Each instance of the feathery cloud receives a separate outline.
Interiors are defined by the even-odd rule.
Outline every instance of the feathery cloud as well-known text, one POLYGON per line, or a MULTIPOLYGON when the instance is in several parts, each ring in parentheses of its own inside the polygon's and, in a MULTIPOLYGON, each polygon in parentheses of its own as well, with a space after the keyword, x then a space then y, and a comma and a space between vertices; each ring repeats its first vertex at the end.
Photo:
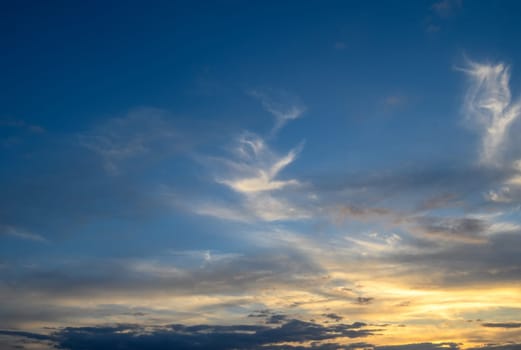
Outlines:
POLYGON ((287 123, 300 117, 307 109, 294 97, 286 96, 288 93, 280 94, 284 96, 276 98, 267 93, 256 90, 253 90, 248 93, 260 101, 264 109, 270 113, 276 118, 275 123, 270 134, 274 135, 287 123))
POLYGON ((4 226, 0 225, 0 235, 6 235, 17 238, 26 240, 30 240, 40 242, 48 242, 48 240, 42 236, 16 227, 5 225, 4 226))
POLYGON ((476 125, 482 134, 482 139, 481 162, 488 165, 500 165, 502 153, 508 141, 508 133, 511 126, 519 117, 521 113, 521 100, 512 101, 511 93, 509 84, 510 80, 510 67, 502 63, 495 64, 482 64, 470 61, 467 67, 461 69, 470 77, 470 86, 464 102, 464 110, 466 119, 471 123, 476 125))
POLYGON ((294 161, 302 147, 302 144, 289 151, 286 155, 280 156, 273 153, 265 143, 263 139, 253 134, 245 134, 240 137, 235 152, 240 158, 236 161, 232 161, 228 162, 230 168, 234 169, 236 174, 230 179, 217 180, 221 183, 226 185, 235 191, 241 193, 252 193, 282 189, 283 188, 292 185, 299 185, 298 181, 294 179, 284 180, 277 180, 275 179, 281 171, 294 161))

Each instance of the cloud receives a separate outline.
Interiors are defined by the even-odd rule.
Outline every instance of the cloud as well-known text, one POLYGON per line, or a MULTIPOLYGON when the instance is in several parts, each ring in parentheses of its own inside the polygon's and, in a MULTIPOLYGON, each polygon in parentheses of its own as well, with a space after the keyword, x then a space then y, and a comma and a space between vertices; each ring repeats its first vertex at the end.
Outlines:
POLYGON ((383 346, 379 346, 374 349, 378 350, 441 350, 446 349, 455 350, 460 348, 457 343, 445 342, 440 343, 423 343, 411 344, 401 345, 383 346))
POLYGON ((42 126, 34 124, 32 124, 20 119, 4 119, 0 120, 0 127, 5 127, 18 129, 30 132, 30 133, 39 134, 44 133, 47 131, 42 126))
POLYGON ((521 323, 519 322, 500 322, 498 323, 483 323, 482 326, 492 328, 521 328, 521 323))
POLYGON ((41 242, 48 242, 48 240, 42 236, 34 233, 29 232, 25 230, 11 226, 4 225, 0 225, 0 236, 2 235, 6 235, 21 239, 34 241, 41 242))
POLYGON ((418 206, 418 210, 423 211, 453 206, 458 204, 457 202, 458 198, 455 194, 451 193, 444 193, 442 194, 437 194, 427 199, 422 201, 418 206))
POLYGON ((491 224, 486 220, 475 218, 457 218, 451 217, 449 218, 424 216, 413 219, 417 224, 418 229, 423 233, 424 237, 429 237, 437 239, 444 239, 454 241, 452 242, 459 241, 470 243, 483 243, 487 240, 484 236, 485 233, 490 232, 491 224))
POLYGON ((454 14, 454 12, 462 7, 462 0, 441 0, 432 4, 431 8, 434 13, 440 17, 445 18, 449 17, 454 14))
MULTIPOLYGON (((361 323, 347 324, 336 324, 332 326, 327 326, 295 319, 290 319, 274 327, 259 325, 188 325, 177 324, 162 326, 151 326, 145 327, 133 324, 122 324, 113 326, 67 327, 46 335, 36 333, 12 331, 0 331, 0 334, 37 340, 54 342, 58 348, 73 350, 88 349, 96 349, 100 350, 121 348, 138 350, 143 349, 157 350, 168 349, 204 349, 227 350, 235 349, 250 350, 262 348, 275 350, 290 349, 306 349, 310 346, 287 345, 282 343, 294 342, 298 343, 324 341, 333 341, 338 338, 362 338, 373 334, 374 330, 370 329, 365 329, 361 323)), ((311 348, 316 349, 333 349, 327 344, 321 345, 317 343, 311 348)))
POLYGON ((238 137, 228 157, 208 158, 208 163, 211 167, 211 171, 220 174, 215 176, 216 183, 226 186, 238 196, 235 201, 225 202, 217 202, 210 200, 197 200, 188 206, 193 211, 201 215, 213 216, 221 219, 248 222, 259 220, 264 221, 295 220, 307 218, 311 215, 290 197, 288 191, 304 185, 298 180, 293 178, 285 179, 281 178, 281 173, 295 161, 303 146, 302 142, 285 154, 280 155, 273 151, 263 138, 250 132, 245 132, 238 137))
POLYGON ((509 343, 511 344, 503 345, 491 344, 480 347, 475 348, 471 348, 468 350, 521 350, 521 344, 513 343, 509 343))
POLYGON ((335 49, 340 50, 344 50, 347 46, 345 42, 341 41, 336 41, 334 45, 335 49))
POLYGON ((272 152, 261 138, 253 134, 248 133, 241 136, 238 140, 238 144, 234 151, 239 157, 238 161, 229 161, 228 166, 237 175, 229 174, 234 178, 230 179, 221 179, 217 181, 226 185, 237 192, 245 194, 276 190, 282 189, 288 186, 300 184, 297 180, 293 179, 285 180, 276 180, 277 175, 295 160, 302 146, 302 144, 289 151, 286 155, 278 156, 272 152))
POLYGON ((343 221, 347 218, 358 220, 367 221, 373 221, 377 219, 396 216, 394 215, 398 215, 390 209, 377 207, 366 207, 358 206, 350 204, 351 205, 341 205, 333 210, 336 219, 342 221, 343 221))
POLYGON ((252 90, 248 93, 260 101, 264 109, 270 113, 275 117, 275 123, 270 134, 274 135, 286 124, 290 121, 300 118, 302 114, 307 110, 299 101, 296 97, 291 95, 286 92, 269 93, 257 90, 252 90))
POLYGON ((356 299, 356 303, 360 305, 367 305, 371 303, 374 299, 375 298, 369 297, 359 297, 356 299))
POLYGON ((433 34, 438 32, 443 28, 443 23, 455 15, 462 7, 463 1, 461 0, 440 0, 433 3, 430 8, 431 15, 427 16, 424 21, 425 28, 426 32, 433 34))
POLYGON ((323 316, 337 322, 341 321, 343 318, 343 317, 338 315, 334 313, 329 313, 327 314, 323 314, 323 316))
POLYGON ((220 320, 257 309, 265 302, 269 304, 278 299, 283 300, 284 291, 292 291, 295 287, 305 291, 315 288, 316 282, 324 272, 320 265, 296 247, 270 248, 259 247, 255 254, 237 254, 208 251, 173 251, 160 258, 140 259, 100 259, 53 261, 50 268, 39 264, 8 266, 3 267, 0 288, 0 297, 9 299, 10 303, 0 310, 0 327, 23 327, 34 322, 45 324, 62 324, 70 320, 77 322, 108 321, 114 320, 114 316, 136 312, 147 312, 145 319, 164 318, 165 309, 170 317, 182 317, 185 312, 200 320, 205 320, 208 315, 205 306, 220 320), (261 297, 265 290, 278 290, 277 295, 261 297), (180 305, 174 306, 174 301, 186 300, 180 305), (119 304, 117 310, 106 304, 119 304), (89 300, 88 306, 81 307, 85 300, 89 300), (148 300, 144 303, 143 295, 148 300))
POLYGON ((408 274, 410 281, 418 278, 431 286, 447 287, 451 286, 494 285, 508 285, 517 280, 521 269, 521 256, 518 248, 521 243, 520 230, 508 232, 500 232, 490 236, 486 241, 478 245, 471 243, 462 242, 462 244, 449 244, 417 251, 410 251, 392 252, 382 260, 397 264, 403 268, 402 273, 408 274))
POLYGON ((478 128, 482 136, 481 161, 487 165, 500 165, 505 148, 508 146, 509 136, 508 132, 513 123, 518 119, 521 113, 521 100, 512 101, 510 86, 510 67, 502 63, 494 64, 484 64, 468 61, 467 67, 461 69, 470 78, 470 85, 464 103, 465 119, 478 128))
POLYGON ((101 157, 105 170, 112 175, 118 175, 121 171, 121 167, 124 162, 140 156, 150 156, 152 152, 170 153, 180 149, 184 140, 181 135, 168 121, 168 113, 164 110, 152 108, 142 108, 131 111, 124 117, 111 118, 88 131, 79 135, 79 141, 81 145, 95 153, 101 157))
MULTIPOLYGON (((278 326, 252 325, 211 325, 203 324, 191 325, 175 324, 144 326, 133 324, 104 325, 84 327, 68 327, 54 330, 49 334, 43 334, 18 331, 0 330, 0 336, 5 336, 5 345, 20 348, 15 344, 30 344, 36 347, 48 349, 55 348, 74 350, 93 349, 104 350, 121 348, 137 350, 164 350, 169 349, 190 350, 203 349, 230 350, 234 349, 247 350, 263 349, 272 350, 303 350, 307 349, 324 350, 446 350, 459 350, 461 344, 449 341, 386 345, 375 345, 365 342, 350 343, 345 339, 365 338, 380 330, 372 329, 364 329, 365 324, 357 322, 350 324, 338 324, 327 326, 295 319, 290 319, 278 326)), ((521 350, 521 344, 510 343, 508 344, 487 344, 470 350, 521 350)))
POLYGON ((442 28, 438 25, 432 24, 428 24, 426 28, 426 31, 429 33, 436 33, 440 31, 441 29, 442 28))
POLYGON ((407 98, 403 96, 396 95, 392 95, 387 97, 383 100, 383 101, 386 106, 393 107, 399 106, 404 104, 407 103, 407 98))

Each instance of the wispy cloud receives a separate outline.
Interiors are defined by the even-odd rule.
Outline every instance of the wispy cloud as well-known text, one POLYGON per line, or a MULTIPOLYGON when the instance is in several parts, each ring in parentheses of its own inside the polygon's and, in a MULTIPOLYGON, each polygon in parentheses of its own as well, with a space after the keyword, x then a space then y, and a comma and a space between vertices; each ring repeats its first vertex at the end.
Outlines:
POLYGON ((305 211, 287 197, 284 191, 303 184, 298 180, 293 178, 281 178, 281 172, 295 161, 303 146, 302 142, 285 154, 280 155, 271 149, 264 139, 257 135, 247 132, 238 137, 233 147, 229 158, 221 158, 217 161, 222 167, 220 175, 216 176, 215 181, 220 184, 224 185, 240 196, 240 205, 237 209, 237 204, 226 207, 209 203, 200 204, 196 212, 222 218, 243 221, 254 218, 266 221, 274 221, 288 219, 300 219, 310 216, 305 211))
POLYGON ((269 93, 257 90, 253 90, 248 93, 259 100, 265 110, 272 114, 275 118, 275 123, 270 134, 274 135, 285 125, 289 122, 298 118, 306 111, 306 108, 299 102, 297 98, 287 93, 280 92, 276 93, 269 93))
POLYGON ((443 18, 449 17, 449 16, 453 15, 455 11, 461 8, 463 1, 461 0, 442 0, 436 2, 432 4, 431 8, 434 12, 434 13, 443 18))
POLYGON ((343 41, 337 41, 336 43, 335 41, 334 48, 337 50, 342 50, 346 49, 347 46, 345 42, 343 41))
POLYGON ((34 241, 41 242, 48 242, 48 240, 42 236, 22 229, 16 227, 5 225, 0 225, 0 235, 6 235, 17 238, 21 239, 34 241))
POLYGON ((458 12, 458 10, 462 8, 463 4, 463 0, 440 0, 435 2, 430 6, 430 10, 431 14, 424 20, 425 28, 428 33, 434 33, 439 32, 442 28, 442 22, 447 20, 458 12))
POLYGON ((468 92, 465 99, 464 108, 465 117, 472 124, 478 127, 482 135, 482 140, 481 159, 482 163, 489 165, 499 165, 502 157, 502 153, 508 141, 508 132, 510 127, 519 117, 521 113, 521 101, 518 100, 512 101, 511 93, 509 84, 510 80, 510 67, 502 63, 494 64, 482 64, 471 61, 468 61, 467 67, 460 69, 467 74, 470 79, 470 84, 468 92))
POLYGON ((29 123, 24 120, 20 119, 0 119, 0 127, 6 127, 24 130, 36 134, 43 133, 47 130, 41 126, 36 124, 29 123))
POLYGON ((99 155, 103 161, 103 165, 106 171, 112 175, 120 174, 121 166, 124 161, 156 151, 160 149, 164 152, 172 151, 179 143, 179 134, 167 120, 167 112, 159 109, 151 108, 142 108, 129 112, 125 117, 112 118, 85 133, 79 135, 79 141, 81 145, 99 155))
POLYGON ((291 185, 299 185, 298 181, 294 179, 280 180, 276 179, 280 172, 294 161, 302 147, 302 144, 289 151, 287 154, 280 156, 276 155, 260 137, 251 133, 247 133, 238 138, 238 144, 234 150, 239 157, 235 160, 227 161, 228 166, 236 174, 232 174, 230 179, 218 179, 217 181, 228 186, 235 191, 241 193, 254 193, 281 189, 291 185))

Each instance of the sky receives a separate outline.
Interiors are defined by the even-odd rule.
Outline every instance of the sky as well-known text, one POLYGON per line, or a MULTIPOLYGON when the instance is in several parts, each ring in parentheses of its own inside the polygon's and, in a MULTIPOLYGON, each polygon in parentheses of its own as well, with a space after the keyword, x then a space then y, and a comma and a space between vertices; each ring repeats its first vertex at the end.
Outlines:
POLYGON ((521 140, 517 137, 521 131, 521 3, 513 0, 317 1, 24 1, 1 2, 0 8, 0 349, 96 349, 337 350, 520 350, 521 342, 521 140))

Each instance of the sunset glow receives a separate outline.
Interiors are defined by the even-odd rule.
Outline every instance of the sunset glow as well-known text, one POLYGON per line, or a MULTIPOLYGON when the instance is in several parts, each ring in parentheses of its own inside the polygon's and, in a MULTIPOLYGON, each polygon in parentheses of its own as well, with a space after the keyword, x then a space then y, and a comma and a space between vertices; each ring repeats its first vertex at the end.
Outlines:
POLYGON ((521 50, 516 33, 521 33, 521 1, 424 0, 406 1, 172 1, 6 1, 1 5, 0 184, 0 349, 134 350, 197 349, 236 350, 468 350, 521 350, 521 50))

